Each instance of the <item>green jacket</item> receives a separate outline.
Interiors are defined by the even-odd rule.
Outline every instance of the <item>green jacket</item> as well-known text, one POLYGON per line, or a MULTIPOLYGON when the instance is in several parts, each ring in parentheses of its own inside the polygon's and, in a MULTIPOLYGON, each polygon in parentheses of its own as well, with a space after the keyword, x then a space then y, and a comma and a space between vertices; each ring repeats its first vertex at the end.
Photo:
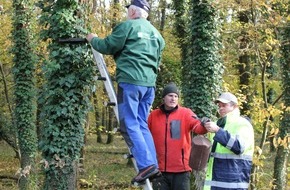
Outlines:
POLYGON ((118 83, 122 82, 127 83, 143 86, 154 87, 155 85, 158 69, 161 59, 162 52, 165 46, 165 42, 163 38, 156 28, 148 21, 142 18, 138 18, 140 19, 127 20, 119 24, 115 27, 110 35, 103 39, 96 37, 93 38, 91 42, 92 47, 97 51, 103 54, 113 55, 117 66, 116 71, 116 79, 118 83))

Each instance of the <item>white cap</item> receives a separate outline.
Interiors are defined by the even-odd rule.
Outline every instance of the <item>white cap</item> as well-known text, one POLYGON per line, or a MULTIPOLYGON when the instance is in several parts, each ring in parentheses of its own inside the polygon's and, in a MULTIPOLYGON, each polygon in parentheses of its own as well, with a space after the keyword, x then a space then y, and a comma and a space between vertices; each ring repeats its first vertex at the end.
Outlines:
POLYGON ((215 102, 229 103, 232 102, 236 104, 238 104, 238 101, 236 96, 229 92, 225 92, 223 93, 218 97, 220 98, 217 98, 215 102))

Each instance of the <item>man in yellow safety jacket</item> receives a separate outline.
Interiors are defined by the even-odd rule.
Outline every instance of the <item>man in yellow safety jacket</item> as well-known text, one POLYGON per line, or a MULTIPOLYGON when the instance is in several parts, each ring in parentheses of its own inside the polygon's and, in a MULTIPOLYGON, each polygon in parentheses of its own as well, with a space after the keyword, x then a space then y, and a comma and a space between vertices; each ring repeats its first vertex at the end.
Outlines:
POLYGON ((218 105, 221 118, 216 122, 206 122, 205 127, 209 133, 209 138, 212 143, 212 148, 207 168, 206 178, 204 188, 204 190, 224 190, 229 189, 240 190, 244 190, 248 189, 252 164, 252 158, 254 150, 254 134, 252 125, 248 120, 240 115, 237 98, 232 94, 228 92, 221 94, 219 98, 215 101, 218 105))

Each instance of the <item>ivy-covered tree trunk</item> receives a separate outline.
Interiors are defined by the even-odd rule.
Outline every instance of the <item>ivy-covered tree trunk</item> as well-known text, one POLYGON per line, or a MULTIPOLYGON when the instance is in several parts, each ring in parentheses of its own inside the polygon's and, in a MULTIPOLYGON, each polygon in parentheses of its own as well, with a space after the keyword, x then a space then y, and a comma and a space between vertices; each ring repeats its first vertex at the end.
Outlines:
POLYGON ((202 117, 204 116, 214 118, 216 110, 215 108, 214 99, 218 96, 221 91, 222 83, 223 65, 220 58, 219 51, 221 46, 219 36, 217 13, 215 9, 212 5, 212 1, 191 0, 191 47, 191 52, 191 60, 186 62, 183 66, 183 85, 184 103, 189 107, 193 109, 198 116, 202 117))
MULTIPOLYGON (((272 189, 279 190, 284 190, 288 189, 287 186, 287 169, 289 158, 289 140, 287 142, 287 138, 289 139, 290 119, 290 95, 289 97, 290 91, 290 54, 289 56, 290 48, 290 21, 286 25, 285 30, 283 35, 282 46, 282 53, 283 57, 281 60, 282 79, 283 89, 284 90, 283 95, 284 104, 283 115, 281 122, 279 137, 284 141, 278 146, 277 153, 275 159, 274 172, 274 176, 275 182, 274 180, 275 187, 272 189)), ((289 16, 289 10, 288 13, 289 16)))
POLYGON ((42 125, 41 132, 40 148, 43 154, 44 162, 45 180, 43 189, 48 190, 73 190, 77 189, 77 166, 79 162, 80 154, 84 141, 84 126, 90 102, 90 97, 94 80, 93 80, 95 65, 94 67, 93 60, 89 45, 82 43, 59 43, 59 40, 70 38, 84 38, 87 33, 85 29, 85 16, 83 10, 86 10, 77 1, 71 0, 61 0, 55 1, 45 0, 39 2, 43 12, 40 22, 46 28, 42 32, 42 37, 50 42, 48 46, 49 56, 47 60, 44 64, 45 80, 44 92, 40 98, 40 104, 42 105, 41 118, 42 125))
MULTIPOLYGON (((193 110, 200 117, 206 116, 212 118, 215 116, 215 109, 214 100, 221 90, 222 81, 223 67, 219 54, 220 42, 218 38, 218 30, 216 16, 216 11, 211 4, 212 1, 191 0, 188 4, 186 1, 173 0, 173 6, 175 10, 175 33, 178 39, 181 50, 182 68, 182 88, 183 104, 193 110), (191 6, 190 10, 186 9, 191 6)), ((195 181, 193 189, 201 189, 203 185, 203 176, 205 171, 200 172, 194 172, 195 176, 195 181)))
POLYGON ((14 12, 13 21, 13 31, 12 33, 13 47, 12 51, 14 55, 13 62, 14 62, 13 71, 15 85, 14 87, 15 105, 14 116, 18 134, 18 140, 21 157, 20 162, 21 168, 20 172, 19 189, 23 190, 26 189, 30 189, 30 180, 29 175, 31 171, 31 167, 33 167, 35 155, 37 149, 36 142, 36 132, 35 123, 36 119, 35 88, 34 80, 35 62, 33 47, 31 26, 32 6, 29 1, 21 0, 13 0, 13 7, 14 12))
MULTIPOLYGON (((187 47, 190 47, 190 40, 188 39, 189 33, 189 24, 188 24, 190 21, 188 10, 188 2, 187 4, 185 0, 173 0, 173 7, 175 11, 174 16, 175 16, 174 29, 174 33, 178 41, 179 46, 181 50, 181 56, 182 68, 184 68, 186 64, 186 60, 188 60, 188 55, 189 55, 188 51, 191 49, 187 47)), ((187 69, 182 69, 185 70, 187 69)))
MULTIPOLYGON (((191 0, 190 5, 191 9, 191 13, 190 17, 191 21, 191 27, 190 29, 191 33, 190 46, 186 47, 191 51, 183 66, 182 76, 184 101, 185 106, 189 107, 200 117, 208 117, 212 119, 215 119, 216 108, 214 100, 221 91, 222 83, 223 65, 220 58, 219 51, 221 46, 219 37, 217 13, 215 9, 212 5, 212 1, 191 0)), ((194 189, 202 189, 204 181, 205 171, 193 171, 195 183, 194 189)))
MULTIPOLYGON (((188 11, 186 7, 189 7, 186 5, 188 5, 185 0, 173 0, 173 9, 175 10, 174 15, 175 19, 174 26, 174 32, 176 36, 178 39, 179 45, 181 49, 182 52, 187 49, 186 44, 187 44, 185 39, 188 34, 187 30, 188 32, 187 24, 189 20, 188 15, 188 11)), ((181 54, 183 55, 182 58, 184 60, 186 54, 181 54)))

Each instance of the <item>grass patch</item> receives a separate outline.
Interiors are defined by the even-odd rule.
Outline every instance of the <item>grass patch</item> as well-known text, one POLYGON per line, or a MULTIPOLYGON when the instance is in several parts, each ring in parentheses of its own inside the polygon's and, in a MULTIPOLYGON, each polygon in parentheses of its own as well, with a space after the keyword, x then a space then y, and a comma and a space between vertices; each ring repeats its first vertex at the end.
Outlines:
POLYGON ((79 174, 80 181, 80 187, 82 181, 86 181, 92 186, 91 189, 106 189, 110 190, 117 189, 124 190, 139 189, 134 187, 131 187, 130 182, 131 180, 136 174, 132 165, 128 165, 128 159, 123 158, 128 152, 125 142, 120 135, 115 135, 113 143, 109 144, 104 144, 96 143, 96 135, 92 135, 88 136, 86 145, 85 150, 84 171, 79 174))
MULTIPOLYGON (((131 186, 130 181, 136 174, 133 166, 128 163, 128 159, 124 159, 124 155, 128 153, 128 150, 124 140, 119 134, 114 136, 114 142, 110 144, 101 143, 97 143, 96 139, 96 135, 89 135, 87 138, 87 142, 84 148, 85 155, 84 158, 83 163, 80 168, 78 179, 78 189, 81 190, 85 189, 88 190, 135 190, 140 188, 135 187, 131 186)), ((15 178, 15 172, 20 168, 19 160, 15 158, 15 154, 12 149, 4 141, 0 141, 0 190, 18 190, 17 180, 11 178, 15 178)), ((106 140, 106 135, 103 135, 104 143, 106 140)), ((37 187, 34 189, 41 189, 41 187, 37 187)))
POLYGON ((13 179, 15 178, 15 174, 19 167, 19 160, 16 158, 15 157, 16 155, 12 148, 5 143, 4 141, 0 141, 0 186, 0 190, 9 190, 18 189, 17 184, 17 180, 13 179))

